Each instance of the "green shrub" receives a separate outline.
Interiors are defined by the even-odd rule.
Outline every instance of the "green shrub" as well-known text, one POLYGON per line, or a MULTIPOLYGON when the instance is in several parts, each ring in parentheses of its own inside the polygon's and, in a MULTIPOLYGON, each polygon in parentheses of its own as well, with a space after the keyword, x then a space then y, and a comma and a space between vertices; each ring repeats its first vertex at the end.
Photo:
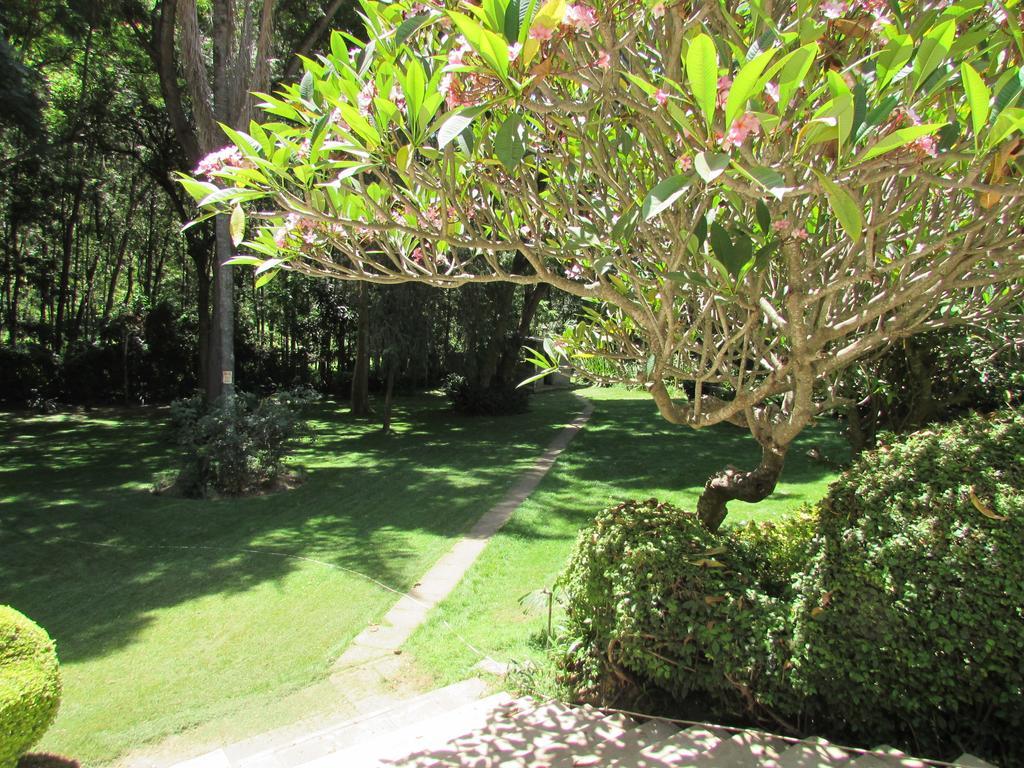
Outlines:
POLYGON ((178 492, 188 496, 206 496, 211 490, 224 495, 241 495, 272 483, 281 475, 285 458, 306 425, 301 414, 304 406, 315 400, 316 394, 307 389, 278 393, 262 399, 240 392, 209 405, 198 396, 172 404, 171 419, 179 445, 183 450, 183 465, 175 485, 178 492))
POLYGON ((514 385, 496 385, 486 388, 475 386, 459 374, 453 374, 446 378, 445 391, 455 411, 474 416, 498 416, 524 413, 528 411, 530 391, 526 388, 518 388, 514 385))
POLYGON ((763 680, 782 659, 779 652, 784 649, 787 604, 763 591, 745 566, 756 547, 748 541, 741 548, 728 532, 721 535, 709 533, 694 514, 651 500, 625 503, 600 512, 592 525, 583 531, 562 581, 567 594, 567 651, 562 661, 568 684, 580 698, 605 701, 665 690, 679 703, 694 698, 711 714, 725 716, 759 710, 764 702, 757 697, 763 680))
POLYGON ((833 487, 822 505, 821 520, 794 607, 794 666, 786 684, 801 699, 809 721, 845 731, 857 738, 903 744, 926 754, 955 753, 961 746, 985 754, 1013 754, 1017 763, 1024 755, 1024 460, 1024 414, 1004 411, 989 418, 975 416, 907 436, 861 456, 833 487))
POLYGON ((17 765, 17 768, 80 768, 80 763, 76 760, 59 755, 48 753, 29 753, 22 756, 17 765))
POLYGON ((20 756, 36 743, 53 721, 60 703, 61 685, 57 658, 54 643, 43 629, 11 607, 0 605, 0 768, 14 768, 20 756))

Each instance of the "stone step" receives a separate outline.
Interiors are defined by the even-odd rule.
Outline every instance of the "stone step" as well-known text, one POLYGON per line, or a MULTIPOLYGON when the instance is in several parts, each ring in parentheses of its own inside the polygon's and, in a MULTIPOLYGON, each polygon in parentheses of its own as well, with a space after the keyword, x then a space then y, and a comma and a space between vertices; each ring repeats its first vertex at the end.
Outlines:
POLYGON ((689 766, 702 754, 717 747, 731 736, 725 731, 694 726, 675 733, 633 754, 623 755, 611 761, 608 765, 617 768, 667 768, 673 766, 689 766))
POLYGON ((791 744, 782 754, 777 762, 778 768, 824 768, 828 766, 849 766, 852 757, 847 752, 830 744, 825 739, 815 738, 802 743, 791 744))
POLYGON ((776 766, 781 751, 786 749, 786 742, 769 734, 753 731, 741 731, 724 740, 712 749, 700 755, 689 764, 695 768, 754 768, 758 766, 776 766))
POLYGON ((551 768, 582 768, 586 766, 601 766, 609 764, 616 760, 621 762, 637 755, 644 749, 676 734, 680 729, 664 721, 651 720, 643 724, 625 729, 620 735, 607 737, 588 754, 577 754, 563 758, 552 764, 551 768))
POLYGON ((436 765, 493 768, 500 766, 553 765, 572 765, 574 758, 590 756, 598 746, 608 741, 622 738, 626 731, 599 711, 588 707, 572 708, 553 701, 510 712, 506 718, 495 717, 484 726, 454 739, 439 748, 421 751, 404 759, 387 764, 407 768, 436 765))
POLYGON ((964 753, 954 760, 952 764, 966 768, 996 768, 995 766, 969 753, 964 753))
POLYGON ((850 763, 850 768, 925 768, 926 764, 920 760, 908 756, 901 751, 889 745, 881 745, 874 748, 871 753, 861 755, 850 763))
POLYGON ((486 682, 473 678, 402 701, 390 703, 366 714, 326 720, 322 718, 288 726, 250 738, 176 764, 173 768, 291 768, 393 729, 399 724, 407 724, 480 699, 486 691, 486 682))
MULTIPOLYGON (((490 722, 507 718, 507 710, 516 708, 516 704, 506 693, 500 693, 403 726, 397 725, 387 732, 377 734, 345 748, 303 763, 296 763, 287 768, 367 768, 371 766, 416 764, 411 762, 416 756, 439 748, 463 734, 483 728, 490 722)), ((434 765, 444 765, 444 761, 436 761, 434 765)))

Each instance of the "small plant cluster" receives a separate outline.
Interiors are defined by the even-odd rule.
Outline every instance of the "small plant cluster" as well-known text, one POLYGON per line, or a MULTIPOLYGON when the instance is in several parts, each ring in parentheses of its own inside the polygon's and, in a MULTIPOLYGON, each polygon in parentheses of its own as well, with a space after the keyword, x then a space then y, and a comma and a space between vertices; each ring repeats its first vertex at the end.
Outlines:
POLYGON ((0 605, 0 768, 15 768, 21 756, 39 740, 53 721, 59 707, 62 690, 58 661, 54 643, 43 629, 19 612, 8 606, 0 605))
POLYGON ((312 390, 299 389, 281 392, 262 398, 244 392, 223 398, 210 405, 199 396, 177 401, 171 406, 171 420, 179 446, 183 449, 184 463, 174 484, 174 490, 184 496, 205 497, 212 493, 234 496, 255 492, 273 485, 284 473, 284 460, 296 441, 307 429, 301 411, 318 397, 312 390))
POLYGON ((445 380, 445 392, 455 410, 468 415, 479 416, 493 416, 525 413, 529 407, 529 391, 512 385, 499 385, 485 388, 474 385, 461 375, 453 374, 445 380))
POLYGON ((747 719, 792 732, 816 733, 866 744, 894 743, 920 754, 949 758, 967 750, 1016 765, 1024 754, 1024 669, 1024 616, 1024 412, 1009 410, 990 417, 975 416, 888 442, 861 456, 832 488, 816 513, 709 534, 695 515, 655 501, 629 502, 603 511, 582 535, 563 579, 568 598, 567 632, 561 664, 567 682, 579 697, 596 701, 646 697, 667 712, 729 720, 747 719))

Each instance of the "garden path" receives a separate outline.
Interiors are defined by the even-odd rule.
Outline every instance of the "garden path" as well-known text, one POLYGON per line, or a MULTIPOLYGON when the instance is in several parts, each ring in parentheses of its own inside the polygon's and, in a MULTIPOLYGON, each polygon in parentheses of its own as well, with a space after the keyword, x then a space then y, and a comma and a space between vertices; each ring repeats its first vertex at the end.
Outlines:
MULTIPOLYGON (((348 706, 338 722, 349 722, 354 708, 357 713, 369 713, 396 703, 388 692, 403 688, 399 679, 410 671, 401 656, 401 648, 414 631, 425 621, 430 610, 449 594, 481 553, 492 536, 499 531, 534 490, 572 440, 585 426, 593 411, 593 403, 577 395, 582 407, 575 419, 560 431, 530 469, 522 473, 503 498, 478 520, 471 530, 452 547, 416 584, 414 588, 400 598, 379 624, 368 627, 356 637, 334 665, 330 679, 331 688, 344 695, 348 706)), ((305 728, 300 724, 221 748, 184 762, 173 764, 173 768, 239 768, 251 761, 255 754, 281 753, 301 744, 306 749, 310 730, 330 732, 330 723, 320 722, 305 728)), ((500 672, 504 666, 480 652, 482 669, 500 672)), ((149 768, 157 763, 128 763, 134 768, 149 768)))

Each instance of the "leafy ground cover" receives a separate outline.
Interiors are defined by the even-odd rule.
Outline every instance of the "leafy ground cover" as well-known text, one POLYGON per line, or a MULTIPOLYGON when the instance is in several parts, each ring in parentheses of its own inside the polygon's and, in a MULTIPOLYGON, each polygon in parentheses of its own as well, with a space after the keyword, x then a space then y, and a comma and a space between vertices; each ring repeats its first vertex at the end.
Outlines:
MULTIPOLYGON (((282 724, 274 720, 304 713, 282 711, 282 701, 327 677, 329 666, 355 634, 385 613, 395 597, 355 572, 406 590, 506 489, 578 407, 567 393, 536 397, 531 413, 513 418, 470 419, 449 413, 442 398, 425 396, 396 402, 392 437, 382 436, 376 423, 353 420, 328 403, 315 411, 315 441, 303 447, 296 459, 310 470, 308 480, 296 490, 261 497, 200 502, 150 495, 154 474, 174 461, 161 410, 97 411, 50 416, 0 415, 0 603, 10 603, 45 627, 57 641, 66 690, 58 720, 38 748, 68 754, 89 765, 105 762, 140 745, 198 724, 220 721, 222 735, 243 735, 282 724)), ((294 707, 313 704, 299 693, 294 707)))
MULTIPOLYGON (((532 591, 551 587, 564 566, 578 532, 602 508, 627 499, 656 497, 685 509, 693 509, 706 478, 730 463, 742 468, 756 465, 761 451, 746 431, 727 425, 699 431, 674 426, 661 419, 647 394, 619 389, 591 389, 581 392, 597 406, 590 422, 523 506, 491 542, 452 594, 435 609, 430 618, 410 639, 406 648, 437 684, 446 684, 470 675, 482 652, 500 661, 526 662, 538 669, 545 669, 544 632, 547 621, 545 610, 524 610, 518 598, 532 591)), ((732 503, 726 525, 779 516, 822 497, 838 471, 833 467, 849 458, 847 448, 834 423, 824 422, 804 432, 790 451, 780 484, 772 497, 755 505, 732 503), (806 453, 814 448, 831 462, 810 459, 806 453)), ((551 675, 538 674, 532 683, 544 686, 551 675)))

